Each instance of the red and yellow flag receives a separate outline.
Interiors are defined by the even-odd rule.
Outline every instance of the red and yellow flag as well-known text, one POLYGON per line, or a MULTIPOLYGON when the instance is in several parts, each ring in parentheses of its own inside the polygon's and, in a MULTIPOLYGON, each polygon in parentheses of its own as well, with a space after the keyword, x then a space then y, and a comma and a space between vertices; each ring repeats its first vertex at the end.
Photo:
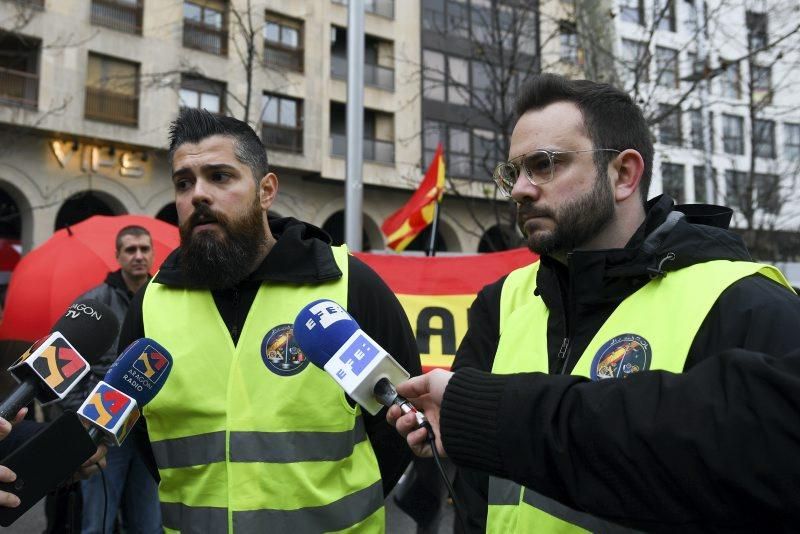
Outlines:
POLYGON ((381 227, 382 231, 387 237, 388 246, 394 250, 399 252, 405 249, 412 240, 430 224, 433 223, 435 203, 441 200, 445 183, 445 166, 442 145, 439 143, 431 163, 419 187, 408 202, 385 220, 381 227))

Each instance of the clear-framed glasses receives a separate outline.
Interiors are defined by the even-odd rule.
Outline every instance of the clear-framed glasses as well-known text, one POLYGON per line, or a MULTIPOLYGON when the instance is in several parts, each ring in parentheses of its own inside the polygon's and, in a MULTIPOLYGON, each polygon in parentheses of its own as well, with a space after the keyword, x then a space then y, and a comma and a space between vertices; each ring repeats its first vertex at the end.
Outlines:
POLYGON ((493 175, 493 180, 504 195, 510 198, 512 190, 520 174, 520 169, 525 170, 524 175, 531 184, 538 186, 553 180, 555 176, 555 169, 558 164, 565 162, 564 155, 594 152, 611 152, 620 153, 619 149, 602 149, 594 149, 574 151, 560 151, 538 150, 525 154, 499 164, 495 169, 493 175))

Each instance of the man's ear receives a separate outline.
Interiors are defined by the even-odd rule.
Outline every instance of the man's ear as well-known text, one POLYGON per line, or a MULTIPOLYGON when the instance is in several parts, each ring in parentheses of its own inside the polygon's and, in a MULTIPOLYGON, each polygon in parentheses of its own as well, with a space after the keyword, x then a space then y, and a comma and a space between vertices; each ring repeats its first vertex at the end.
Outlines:
POLYGON ((616 171, 616 177, 611 183, 616 201, 623 201, 636 194, 644 172, 644 162, 640 153, 633 149, 627 149, 622 152, 612 161, 611 165, 616 171))
POLYGON ((278 178, 275 174, 270 172, 262 178, 259 184, 259 199, 262 210, 267 211, 273 203, 278 191, 278 178))

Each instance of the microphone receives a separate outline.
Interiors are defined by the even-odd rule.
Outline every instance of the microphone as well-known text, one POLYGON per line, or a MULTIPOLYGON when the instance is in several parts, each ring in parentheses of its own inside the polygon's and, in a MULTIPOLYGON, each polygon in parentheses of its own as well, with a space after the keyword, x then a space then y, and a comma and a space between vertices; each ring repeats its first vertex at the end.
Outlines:
POLYGON ((90 363, 95 363, 109 349, 116 338, 119 327, 118 320, 107 306, 93 299, 89 299, 73 303, 56 323, 48 336, 36 341, 8 370, 20 384, 0 405, 0 417, 12 421, 20 409, 28 404, 36 397, 43 405, 60 400, 90 371, 90 363))
POLYGON ((129 345, 108 370, 103 380, 97 384, 77 412, 82 419, 90 423, 89 433, 96 444, 105 439, 113 445, 120 446, 140 416, 142 407, 152 400, 162 387, 171 370, 172 358, 169 352, 161 345, 149 338, 140 338, 129 345))
POLYGON ((371 414, 376 415, 383 406, 399 405, 403 413, 415 412, 419 425, 427 423, 423 414, 396 392, 393 383, 407 380, 410 375, 400 364, 361 329, 358 324, 343 307, 333 301, 322 299, 310 303, 298 313, 293 326, 293 334, 304 355, 314 364, 328 373, 345 391, 348 395, 371 414))

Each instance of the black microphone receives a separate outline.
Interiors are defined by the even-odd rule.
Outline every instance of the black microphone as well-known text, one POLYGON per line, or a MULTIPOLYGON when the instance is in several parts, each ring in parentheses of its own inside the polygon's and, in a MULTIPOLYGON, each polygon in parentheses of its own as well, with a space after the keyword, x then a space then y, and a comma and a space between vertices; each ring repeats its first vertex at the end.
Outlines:
POLYGON ((11 422, 22 407, 27 406, 35 397, 44 405, 63 399, 90 370, 90 363, 96 363, 115 341, 120 325, 110 308, 94 299, 88 299, 72 304, 54 326, 50 334, 34 343, 8 370, 20 384, 0 405, 0 416, 11 422))

